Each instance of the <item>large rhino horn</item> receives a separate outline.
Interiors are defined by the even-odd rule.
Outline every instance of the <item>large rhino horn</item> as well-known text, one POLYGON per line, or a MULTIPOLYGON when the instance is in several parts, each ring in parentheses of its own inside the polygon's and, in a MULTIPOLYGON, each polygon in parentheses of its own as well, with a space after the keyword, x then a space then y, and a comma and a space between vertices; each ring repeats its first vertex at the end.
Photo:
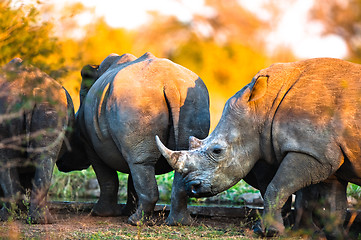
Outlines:
POLYGON ((158 149, 168 162, 171 167, 176 171, 182 173, 183 168, 183 164, 179 161, 179 157, 181 153, 181 151, 173 151, 167 148, 162 142, 156 134, 156 141, 158 149))

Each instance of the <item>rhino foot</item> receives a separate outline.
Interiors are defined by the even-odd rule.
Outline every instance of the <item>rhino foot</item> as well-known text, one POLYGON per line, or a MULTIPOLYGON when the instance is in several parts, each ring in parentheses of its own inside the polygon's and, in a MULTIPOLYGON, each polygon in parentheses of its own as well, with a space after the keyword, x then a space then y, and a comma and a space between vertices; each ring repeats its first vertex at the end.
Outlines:
POLYGON ((252 228, 255 234, 261 237, 276 237, 280 235, 280 232, 276 227, 270 226, 268 228, 264 229, 262 224, 261 221, 257 221, 253 226, 252 228))
POLYGON ((31 217, 29 214, 27 221, 26 219, 26 223, 33 224, 50 224, 55 222, 55 221, 52 215, 48 212, 48 213, 44 215, 40 214, 31 215, 31 217))
POLYGON ((28 218, 26 221, 27 223, 32 224, 50 224, 55 222, 53 221, 55 221, 53 217, 50 213, 48 209, 46 208, 47 209, 36 210, 30 213, 29 212, 28 218))
POLYGON ((256 235, 260 236, 261 237, 265 237, 265 236, 261 222, 259 220, 253 225, 252 229, 256 235))
POLYGON ((106 204, 104 204, 96 203, 93 208, 91 214, 91 215, 95 216, 108 217, 117 216, 121 216, 122 214, 122 209, 121 205, 117 204, 111 206, 106 204))
POLYGON ((274 227, 271 226, 269 227, 265 230, 265 236, 268 237, 276 237, 280 235, 280 233, 278 229, 274 227))
POLYGON ((121 211, 121 215, 124 216, 130 216, 135 213, 136 209, 136 206, 132 205, 132 206, 125 205, 122 209, 121 211))
POLYGON ((128 219, 128 223, 134 226, 146 225, 150 226, 154 225, 154 223, 151 219, 151 218, 150 214, 147 214, 141 213, 138 211, 135 212, 135 213, 131 215, 128 219))
POLYGON ((330 240, 337 239, 346 239, 346 237, 344 233, 338 229, 334 229, 336 230, 329 232, 331 231, 324 230, 323 234, 326 238, 326 239, 330 240))
POLYGON ((170 214, 166 220, 165 223, 170 226, 183 225, 191 225, 193 222, 193 220, 188 211, 186 213, 182 214, 170 214))

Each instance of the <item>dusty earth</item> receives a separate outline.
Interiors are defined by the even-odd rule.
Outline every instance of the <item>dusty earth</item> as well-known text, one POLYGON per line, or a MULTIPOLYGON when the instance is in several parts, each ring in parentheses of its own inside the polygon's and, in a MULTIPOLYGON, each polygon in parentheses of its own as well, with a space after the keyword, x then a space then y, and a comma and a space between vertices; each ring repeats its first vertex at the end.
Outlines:
MULTIPOLYGON (((176 226, 170 227, 165 225, 164 221, 169 211, 160 210, 156 211, 152 220, 154 225, 150 226, 146 225, 134 226, 127 224, 127 216, 115 217, 97 217, 91 216, 91 205, 55 205, 50 206, 51 212, 55 218, 55 223, 45 225, 25 224, 25 214, 17 216, 15 220, 10 220, 6 222, 0 222, 0 239, 261 239, 253 234, 251 227, 254 219, 254 215, 250 216, 236 217, 214 217, 198 215, 194 215, 194 223, 190 226, 176 226)), ((286 236, 278 239, 326 239, 321 235, 313 235, 312 233, 288 231, 286 236)), ((348 236, 348 239, 361 239, 361 231, 348 236)))
POLYGON ((42 225, 28 224, 22 219, 0 223, 0 239, 180 239, 238 239, 242 238, 249 239, 253 238, 253 231, 243 223, 241 219, 234 218, 228 219, 217 217, 201 217, 195 218, 194 223, 190 226, 180 226, 168 227, 164 223, 165 216, 159 213, 153 217, 154 226, 132 226, 127 223, 127 216, 117 217, 97 217, 91 216, 89 212, 84 211, 78 212, 60 211, 52 212, 53 216, 57 218, 53 224, 42 225))

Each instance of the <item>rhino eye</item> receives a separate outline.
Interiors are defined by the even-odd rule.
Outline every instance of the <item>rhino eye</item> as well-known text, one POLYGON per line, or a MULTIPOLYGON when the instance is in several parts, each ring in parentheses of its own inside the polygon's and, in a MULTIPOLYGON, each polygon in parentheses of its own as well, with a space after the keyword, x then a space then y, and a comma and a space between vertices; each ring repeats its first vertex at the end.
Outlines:
POLYGON ((215 146, 212 151, 212 153, 213 153, 217 155, 218 155, 222 152, 222 148, 218 146, 215 146))

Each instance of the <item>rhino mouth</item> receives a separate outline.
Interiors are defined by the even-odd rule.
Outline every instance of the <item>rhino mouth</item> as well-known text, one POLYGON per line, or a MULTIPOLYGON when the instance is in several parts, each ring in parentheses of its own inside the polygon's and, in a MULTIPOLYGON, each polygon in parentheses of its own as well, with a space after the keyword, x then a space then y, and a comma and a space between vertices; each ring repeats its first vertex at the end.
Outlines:
POLYGON ((198 180, 191 180, 185 183, 186 193, 191 197, 201 198, 199 197, 208 197, 213 196, 215 195, 212 190, 209 184, 205 183, 204 181, 198 180))

